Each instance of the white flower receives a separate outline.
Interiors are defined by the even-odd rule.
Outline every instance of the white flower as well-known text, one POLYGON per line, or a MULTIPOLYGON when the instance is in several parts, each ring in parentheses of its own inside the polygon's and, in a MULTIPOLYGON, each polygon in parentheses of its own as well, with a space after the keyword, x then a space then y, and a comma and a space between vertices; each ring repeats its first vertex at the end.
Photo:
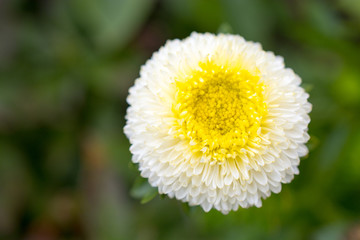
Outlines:
POLYGON ((201 205, 206 212, 214 208, 226 214, 231 210, 237 210, 239 206, 246 208, 254 205, 258 207, 262 205, 261 199, 280 192, 282 183, 289 183, 298 172, 299 158, 308 152, 305 144, 308 140, 307 127, 310 120, 308 114, 311 110, 311 104, 307 102, 308 94, 299 86, 301 79, 290 69, 284 67, 283 59, 270 52, 265 52, 258 43, 246 42, 242 37, 235 35, 219 35, 194 33, 186 39, 168 41, 141 69, 140 76, 131 89, 127 100, 130 105, 127 111, 127 122, 124 130, 131 143, 132 161, 139 164, 141 175, 149 180, 151 185, 158 188, 159 192, 193 205, 201 205))

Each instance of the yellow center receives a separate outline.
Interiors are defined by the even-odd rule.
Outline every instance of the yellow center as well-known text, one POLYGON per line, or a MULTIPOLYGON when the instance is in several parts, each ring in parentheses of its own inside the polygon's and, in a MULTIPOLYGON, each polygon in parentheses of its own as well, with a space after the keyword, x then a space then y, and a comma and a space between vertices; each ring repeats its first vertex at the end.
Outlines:
POLYGON ((255 75, 251 75, 248 71, 237 68, 228 68, 217 65, 210 61, 199 63, 200 70, 193 71, 186 79, 176 82, 177 91, 176 96, 176 103, 173 107, 173 111, 178 120, 180 128, 178 135, 188 139, 191 147, 193 151, 204 154, 208 157, 219 162, 223 162, 228 158, 236 158, 244 147, 251 141, 257 143, 261 140, 258 137, 258 130, 261 124, 261 120, 266 113, 267 108, 265 103, 263 94, 264 90, 264 84, 259 82, 260 77, 255 75))

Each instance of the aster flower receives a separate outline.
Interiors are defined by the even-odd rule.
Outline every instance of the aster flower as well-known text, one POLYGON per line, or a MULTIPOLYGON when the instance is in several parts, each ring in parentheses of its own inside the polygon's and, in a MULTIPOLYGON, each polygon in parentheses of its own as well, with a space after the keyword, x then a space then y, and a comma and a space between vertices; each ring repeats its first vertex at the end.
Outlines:
POLYGON ((311 110, 311 104, 307 102, 308 95, 299 85, 302 81, 292 70, 284 67, 283 59, 270 52, 265 52, 258 43, 248 42, 238 35, 219 35, 194 33, 186 39, 169 41, 142 66, 140 76, 129 90, 128 102, 129 106, 126 117, 127 122, 124 130, 131 143, 132 161, 139 164, 139 169, 143 177, 147 178, 151 185, 158 188, 159 193, 174 197, 191 205, 199 205, 207 212, 213 207, 225 214, 232 210, 237 210, 239 206, 246 208, 252 206, 262 207, 261 199, 280 192, 282 183, 289 183, 298 172, 300 157, 306 155, 308 151, 304 144, 308 141, 307 127, 310 120, 308 114, 311 110))

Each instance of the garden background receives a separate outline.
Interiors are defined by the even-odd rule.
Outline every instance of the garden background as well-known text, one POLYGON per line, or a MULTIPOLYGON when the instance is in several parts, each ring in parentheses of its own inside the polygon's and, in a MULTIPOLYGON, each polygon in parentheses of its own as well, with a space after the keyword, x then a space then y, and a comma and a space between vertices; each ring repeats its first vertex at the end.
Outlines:
POLYGON ((303 239, 326 240, 341 239, 360 240, 360 0, 352 0, 149 0, 0 0, 0 239, 26 239, 30 240, 81 239, 109 240, 116 239, 188 239, 303 239), (303 86, 310 94, 310 101, 313 105, 310 127, 309 156, 302 159, 299 174, 291 184, 283 185, 282 191, 263 201, 263 208, 241 209, 224 216, 215 210, 206 213, 199 207, 190 207, 175 200, 159 196, 140 178, 136 165, 132 164, 128 141, 123 133, 124 117, 127 106, 126 99, 128 89, 139 75, 140 66, 168 39, 185 38, 192 32, 232 32, 252 41, 261 42, 264 49, 284 57, 286 65, 303 78, 303 86))

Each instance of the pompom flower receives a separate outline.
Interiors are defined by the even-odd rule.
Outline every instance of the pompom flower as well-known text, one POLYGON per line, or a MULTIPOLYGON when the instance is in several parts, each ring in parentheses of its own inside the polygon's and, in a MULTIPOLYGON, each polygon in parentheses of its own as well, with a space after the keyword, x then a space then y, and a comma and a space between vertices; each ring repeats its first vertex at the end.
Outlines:
POLYGON ((200 205, 207 212, 213 207, 225 214, 232 210, 237 210, 239 206, 246 208, 252 206, 262 207, 261 199, 269 196, 271 192, 280 193, 282 183, 289 183, 298 172, 300 157, 306 155, 308 151, 305 145, 309 138, 307 131, 310 120, 308 114, 311 110, 311 104, 307 102, 308 94, 299 85, 302 81, 292 70, 284 67, 283 59, 270 52, 265 52, 258 43, 248 42, 238 35, 219 35, 194 33, 186 39, 169 41, 142 66, 140 76, 129 90, 125 132, 131 143, 132 161, 139 164, 141 175, 149 180, 151 185, 158 188, 159 192, 193 205, 200 205))

